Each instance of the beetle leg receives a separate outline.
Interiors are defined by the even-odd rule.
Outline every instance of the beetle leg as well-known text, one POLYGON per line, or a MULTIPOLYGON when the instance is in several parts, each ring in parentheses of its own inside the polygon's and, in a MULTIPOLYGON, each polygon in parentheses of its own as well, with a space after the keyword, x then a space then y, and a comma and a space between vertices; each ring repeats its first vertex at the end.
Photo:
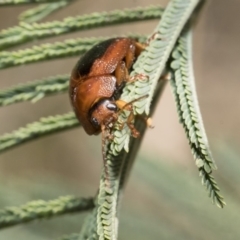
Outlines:
POLYGON ((137 42, 135 42, 135 56, 138 57, 141 53, 144 49, 145 51, 145 49, 148 45, 143 43, 137 42))
POLYGON ((115 72, 115 76, 117 80, 117 85, 119 86, 129 78, 128 69, 127 71, 126 65, 124 61, 120 61, 117 66, 115 72))
MULTIPOLYGON (((119 108, 120 108, 120 112, 121 111, 125 109, 132 112, 131 113, 129 116, 128 122, 130 122, 134 119, 135 115, 133 113, 132 107, 134 102, 138 101, 144 98, 148 97, 148 95, 145 95, 139 98, 135 99, 132 101, 128 103, 124 102, 126 101, 121 100, 117 100, 116 103, 119 108)), ((147 127, 151 128, 155 128, 154 127, 152 124, 152 119, 149 117, 145 117, 141 115, 139 115, 135 116, 140 118, 146 123, 147 127)))
MULTIPOLYGON (((116 102, 116 106, 117 105, 119 109, 119 113, 124 110, 126 110, 130 111, 130 115, 128 117, 126 122, 131 132, 131 135, 135 138, 137 138, 139 136, 139 132, 136 129, 133 123, 131 122, 133 121, 135 117, 132 111, 132 102, 128 103, 124 102, 126 101, 121 100, 117 100, 116 102)), ((123 128, 125 123, 121 123, 120 128, 121 129, 123 128)))
POLYGON ((148 76, 142 73, 139 73, 131 77, 129 75, 128 71, 126 67, 125 62, 121 61, 117 66, 115 72, 115 76, 117 80, 117 85, 120 86, 125 82, 130 82, 140 81, 144 81, 148 80, 148 76))
POLYGON ((126 53, 125 60, 126 64, 126 68, 129 69, 131 68, 133 63, 135 59, 136 51, 136 46, 137 42, 134 42, 136 43, 130 45, 126 53))
POLYGON ((136 57, 138 57, 142 51, 146 48, 146 45, 138 42, 133 42, 135 43, 130 45, 125 57, 126 64, 126 68, 129 69, 131 68, 134 61, 136 57))
MULTIPOLYGON (((132 121, 133 121, 135 117, 132 111, 128 117, 127 122, 127 124, 128 126, 131 131, 131 133, 134 138, 138 138, 140 134, 138 130, 135 127, 132 121)), ((152 124, 152 119, 150 118, 144 117, 140 115, 135 116, 142 119, 149 128, 154 128, 154 126, 152 124)))
POLYGON ((131 83, 137 81, 146 81, 150 78, 148 76, 142 73, 139 73, 135 75, 128 78, 128 82, 131 83))
POLYGON ((124 124, 127 124, 131 132, 131 135, 135 138, 139 137, 140 133, 138 131, 135 127, 133 121, 135 118, 135 116, 132 111, 132 105, 125 102, 121 100, 116 101, 118 102, 117 104, 120 109, 121 112, 123 110, 127 110, 131 111, 127 119, 127 121, 120 124, 120 131, 124 126, 124 124))
MULTIPOLYGON (((116 101, 116 105, 117 105, 119 109, 119 113, 124 110, 126 110, 130 111, 130 114, 127 119, 126 123, 128 126, 131 132, 131 135, 135 138, 137 138, 138 137, 140 133, 138 131, 135 127, 133 123, 135 116, 133 113, 133 109, 132 107, 134 102, 138 101, 143 98, 147 97, 147 95, 146 95, 139 98, 135 99, 132 101, 128 103, 122 100, 118 100, 116 101)), ((146 119, 145 120, 148 126, 151 126, 148 123, 149 121, 150 120, 146 119)), ((123 128, 124 124, 123 122, 121 127, 120 125, 120 128, 123 128)))
POLYGON ((128 117, 127 122, 127 124, 131 132, 131 134, 134 138, 138 138, 140 134, 139 132, 135 127, 133 123, 133 121, 135 117, 133 113, 132 111, 128 117))
POLYGON ((146 47, 148 47, 151 41, 155 39, 159 39, 166 40, 166 39, 161 37, 161 35, 159 31, 155 32, 146 40, 146 43, 135 42, 135 46, 136 48, 135 52, 135 56, 138 57, 142 51, 146 49, 146 47))
MULTIPOLYGON (((129 82, 133 81, 133 78, 130 78, 129 74, 129 70, 131 67, 135 59, 136 56, 137 58, 144 49, 145 49, 146 45, 142 44, 138 42, 134 42, 136 43, 130 45, 125 57, 125 61, 120 61, 117 66, 115 72, 115 76, 117 80, 117 84, 118 86, 121 85, 122 82, 129 82)), ((138 74, 135 78, 134 76, 134 82, 136 77, 137 79, 138 80, 145 79, 146 77, 142 74, 138 74)))
POLYGON ((152 40, 159 39, 163 41, 167 41, 167 38, 166 37, 162 37, 162 35, 160 31, 156 31, 158 32, 154 32, 147 40, 146 43, 146 47, 149 46, 149 45, 152 40))

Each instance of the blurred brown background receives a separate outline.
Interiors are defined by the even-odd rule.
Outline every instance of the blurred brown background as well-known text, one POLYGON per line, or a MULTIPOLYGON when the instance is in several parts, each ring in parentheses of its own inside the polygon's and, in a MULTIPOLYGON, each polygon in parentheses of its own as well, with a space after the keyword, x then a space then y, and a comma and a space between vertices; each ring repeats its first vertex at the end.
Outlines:
MULTIPOLYGON (((240 141, 240 97, 239 93, 240 85, 240 31, 239 18, 240 0, 208 0, 200 14, 194 30, 194 66, 198 96, 203 119, 210 144, 213 148, 213 155, 216 155, 215 150, 219 146, 227 144, 238 149, 240 141)), ((27 201, 40 198, 54 198, 66 194, 73 194, 86 196, 95 194, 97 187, 102 164, 101 159, 100 147, 101 142, 100 137, 88 137, 81 128, 45 137, 31 142, 1 154, 0 159, 0 175, 1 183, 10 191, 6 192, 9 202, 4 202, 1 206, 22 204, 27 201), (30 192, 27 197, 23 193, 20 198, 14 195, 15 190, 25 193, 30 192), (46 189, 50 190, 45 194, 46 189)), ((140 154, 144 156, 155 156, 156 161, 163 159, 170 160, 184 171, 198 174, 190 152, 184 132, 178 120, 174 101, 169 84, 165 90, 161 100, 153 117, 155 128, 148 130, 142 145, 140 154)), ((30 122, 37 121, 40 117, 65 113, 71 110, 67 94, 62 94, 44 99, 34 104, 28 102, 0 108, 0 134, 10 132, 30 122)), ((6 88, 16 84, 58 74, 69 73, 79 57, 68 58, 6 69, 0 71, 0 88, 6 88)), ((74 2, 64 9, 54 13, 44 21, 60 20, 70 15, 74 16, 80 14, 143 6, 154 4, 166 5, 168 1, 144 0, 127 0, 118 1, 104 0, 92 1, 80 0, 74 2)), ((53 42, 73 37, 108 36, 132 32, 146 34, 151 34, 158 21, 145 21, 84 31, 22 45, 21 48, 26 48, 40 43, 53 42)), ((11 27, 18 24, 17 16, 28 6, 0 8, 0 29, 11 27)), ((24 228, 18 227, 13 230, 21 235, 24 228)), ((131 199, 131 191, 127 189, 126 199, 131 199)), ((6 236, 11 238, 10 230, 6 230, 6 236)), ((131 178, 129 189, 132 189, 131 178)), ((221 175, 220 168, 217 175, 221 175)), ((33 239, 46 239, 38 237, 33 239)), ((199 188, 203 187, 199 183, 199 188)))

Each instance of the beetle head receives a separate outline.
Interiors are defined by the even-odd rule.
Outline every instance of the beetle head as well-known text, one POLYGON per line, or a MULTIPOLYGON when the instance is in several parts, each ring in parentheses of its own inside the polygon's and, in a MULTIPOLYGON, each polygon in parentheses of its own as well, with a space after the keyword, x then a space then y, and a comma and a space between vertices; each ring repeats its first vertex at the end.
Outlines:
POLYGON ((102 128, 103 126, 106 128, 111 128, 113 123, 117 120, 117 114, 118 108, 114 101, 112 101, 108 99, 103 99, 99 101, 94 105, 90 114, 90 121, 94 128, 102 128))

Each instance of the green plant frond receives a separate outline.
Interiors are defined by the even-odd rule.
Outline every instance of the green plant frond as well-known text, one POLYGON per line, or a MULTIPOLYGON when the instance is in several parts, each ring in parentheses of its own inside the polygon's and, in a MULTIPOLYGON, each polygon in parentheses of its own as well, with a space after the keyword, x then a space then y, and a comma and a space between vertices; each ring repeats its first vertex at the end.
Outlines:
POLYGON ((96 222, 98 208, 96 206, 89 215, 85 218, 81 231, 79 235, 79 239, 77 240, 85 240, 89 239, 96 240, 98 239, 97 230, 97 220, 96 222))
POLYGON ((61 8, 67 6, 69 3, 69 1, 63 0, 65 1, 60 1, 51 3, 41 4, 41 5, 31 9, 27 10, 20 14, 19 19, 19 21, 30 23, 36 22, 41 20, 49 15, 53 12, 60 9, 61 8))
POLYGON ((44 38, 72 32, 82 30, 122 23, 127 23, 136 21, 140 21, 154 19, 159 19, 163 13, 163 9, 158 6, 150 6, 150 7, 130 9, 121 10, 117 10, 110 12, 95 13, 86 15, 82 15, 75 17, 71 17, 65 18, 62 22, 58 21, 43 23, 35 23, 31 24, 23 22, 20 23, 20 26, 16 26, 8 29, 2 30, 0 33, 0 49, 16 45, 27 42, 32 40, 44 38))
POLYGON ((143 114, 144 112, 148 115, 150 111, 150 106, 153 95, 158 81, 164 70, 168 59, 180 33, 199 1, 199 0, 174 0, 169 3, 162 16, 162 18, 159 24, 156 28, 151 38, 157 38, 157 41, 152 41, 153 43, 148 46, 146 51, 139 57, 139 64, 144 59, 144 65, 134 67, 134 71, 132 75, 141 76, 145 76, 145 81, 136 81, 132 84, 129 85, 124 89, 123 98, 126 102, 132 101, 133 99, 137 99, 147 94, 149 96, 135 103, 134 102, 134 107, 135 113, 139 114, 143 114))
POLYGON ((53 94, 60 93, 67 91, 67 90, 69 86, 69 80, 70 76, 66 74, 67 75, 60 75, 52 77, 50 77, 40 80, 38 80, 23 84, 15 86, 11 88, 0 91, 0 106, 5 106, 13 104, 19 102, 30 101, 34 103, 42 98, 53 94))
MULTIPOLYGON (((173 47, 181 31, 198 2, 197 0, 187 0, 185 1, 173 0, 168 5, 157 28, 156 27, 155 33, 160 33, 161 37, 154 37, 154 34, 150 41, 149 45, 137 60, 133 67, 133 71, 130 76, 145 78, 126 86, 120 99, 129 102, 135 99, 143 98, 134 104, 136 114, 142 114, 145 112, 148 116, 150 112, 150 103, 152 100, 160 78, 173 47), (176 18, 175 13, 178 13, 176 18)), ((128 116, 123 112, 119 118, 113 133, 114 138, 110 143, 108 140, 103 153, 105 151, 104 168, 100 182, 97 207, 98 205, 97 220, 97 233, 100 239, 117 239, 118 219, 117 213, 118 197, 121 184, 125 180, 121 177, 123 173, 128 171, 123 167, 127 157, 127 152, 129 152, 129 145, 131 132, 126 123, 120 129, 118 125, 122 126, 122 122, 126 122, 128 116)))
POLYGON ((111 150, 107 151, 103 173, 101 178, 100 183, 99 191, 97 199, 97 214, 96 218, 97 224, 97 232, 99 239, 113 239, 113 240, 117 239, 118 219, 117 213, 118 193, 121 176, 121 173, 126 153, 127 152, 121 151, 118 156, 114 156, 114 154, 111 150))
MULTIPOLYGON (((56 2, 60 1, 58 0, 0 0, 0 6, 12 5, 23 4, 41 3, 56 2)), ((73 1, 71 0, 65 0, 68 1, 73 1)))
POLYGON ((171 80, 171 85, 172 85, 180 120, 185 130, 193 155, 202 178, 202 182, 207 188, 213 200, 218 206, 223 207, 225 203, 224 203, 223 199, 219 194, 219 189, 214 179, 211 175, 213 169, 217 169, 215 163, 211 154, 203 124, 196 95, 192 63, 192 51, 190 27, 189 25, 182 34, 177 43, 172 55, 171 67, 173 71, 173 76, 171 80))
POLYGON ((71 39, 61 42, 56 42, 51 44, 49 43, 36 46, 27 49, 16 51, 9 52, 5 51, 0 52, 0 69, 30 63, 37 62, 45 60, 60 58, 69 56, 80 55, 84 53, 88 50, 95 44, 99 41, 106 39, 107 38, 90 38, 88 39, 71 39))
MULTIPOLYGON (((141 141, 143 138, 146 127, 146 123, 141 119, 136 120, 136 128, 141 134, 139 138, 132 140, 126 140, 124 133, 129 132, 129 128, 125 125, 123 130, 116 129, 114 133, 114 140, 107 147, 106 159, 102 177, 100 183, 99 192, 96 205, 97 213, 95 221, 97 221, 96 228, 93 221, 95 214, 94 216, 94 212, 89 218, 81 232, 80 239, 88 239, 88 237, 92 237, 94 239, 117 239, 118 218, 117 209, 118 211, 119 196, 123 188, 125 182, 134 160, 137 152, 140 146, 141 141), (124 151, 122 145, 128 144, 128 141, 130 142, 129 152, 124 151), (111 183, 107 184, 108 180, 111 183), (97 233, 99 238, 97 238, 96 233, 97 233)), ((153 101, 151 112, 152 113, 156 105, 158 99, 162 91, 166 81, 160 81, 157 88, 153 101)))
POLYGON ((54 133, 68 129, 69 129, 80 126, 79 122, 76 118, 74 113, 73 112, 62 115, 59 115, 42 118, 37 122, 34 122, 26 125, 26 127, 22 127, 17 130, 13 131, 12 133, 8 133, 1 136, 0 137, 0 152, 4 151, 13 147, 15 147, 23 143, 48 134, 54 133))
MULTIPOLYGON (((143 119, 137 119, 136 117, 136 125, 135 123, 136 128, 140 133, 140 137, 130 142, 129 151, 127 155, 126 154, 126 159, 123 166, 121 176, 119 188, 119 194, 125 185, 127 178, 129 174, 135 158, 141 143, 142 139, 143 139, 146 128, 146 121, 145 123, 143 119)), ((167 82, 164 80, 160 80, 157 85, 156 91, 155 91, 153 100, 151 105, 150 116, 153 114, 156 107, 159 99, 161 96, 167 82)))
POLYGON ((74 212, 80 212, 89 210, 94 208, 94 198, 80 198, 72 196, 63 196, 56 199, 48 201, 41 200, 33 201, 21 206, 15 207, 8 207, 4 209, 0 210, 0 229, 3 228, 12 226, 23 223, 28 222, 39 219, 44 219, 74 212))
MULTIPOLYGON (((94 45, 99 42, 108 38, 106 37, 99 37, 95 38, 89 38, 69 39, 62 42, 49 43, 40 45, 37 45, 27 49, 15 51, 0 51, 0 69, 26 64, 60 58, 72 56, 78 56, 85 53, 87 51, 94 45)), ((142 35, 130 34, 127 36, 141 41, 146 38, 142 35)), ((115 37, 117 36, 112 36, 115 37)))

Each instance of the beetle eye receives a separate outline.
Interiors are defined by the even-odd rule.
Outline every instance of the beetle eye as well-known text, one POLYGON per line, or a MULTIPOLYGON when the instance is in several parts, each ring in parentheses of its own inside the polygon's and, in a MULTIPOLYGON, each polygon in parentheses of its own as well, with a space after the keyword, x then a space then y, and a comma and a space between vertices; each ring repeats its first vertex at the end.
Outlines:
POLYGON ((91 123, 95 126, 93 127, 97 127, 95 128, 99 127, 99 123, 95 117, 94 117, 92 118, 91 119, 91 123))
POLYGON ((115 112, 117 111, 117 107, 116 104, 112 103, 108 103, 107 106, 108 109, 115 112))

